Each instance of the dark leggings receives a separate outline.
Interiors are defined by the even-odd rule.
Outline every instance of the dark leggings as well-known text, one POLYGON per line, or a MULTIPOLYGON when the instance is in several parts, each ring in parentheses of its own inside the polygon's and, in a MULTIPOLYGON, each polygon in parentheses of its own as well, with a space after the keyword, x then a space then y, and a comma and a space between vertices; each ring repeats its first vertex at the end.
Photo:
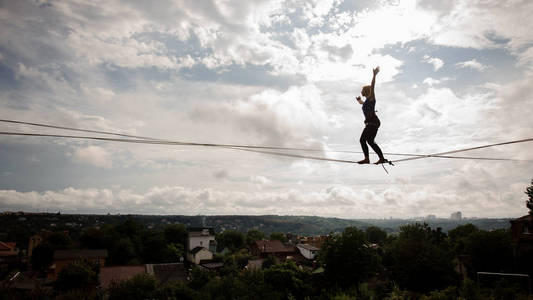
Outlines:
POLYGON ((364 129, 361 135, 360 139, 360 143, 365 156, 365 157, 369 157, 369 150, 367 144, 368 143, 379 157, 379 158, 383 158, 383 154, 381 150, 378 145, 374 142, 374 138, 376 137, 378 129, 378 127, 371 125, 367 125, 364 129))

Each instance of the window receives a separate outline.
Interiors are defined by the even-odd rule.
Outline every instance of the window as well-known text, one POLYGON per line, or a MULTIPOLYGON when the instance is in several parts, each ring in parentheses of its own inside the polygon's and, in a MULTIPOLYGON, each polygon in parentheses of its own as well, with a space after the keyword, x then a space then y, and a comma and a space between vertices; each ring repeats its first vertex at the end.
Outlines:
POLYGON ((522 229, 522 233, 524 234, 528 234, 530 233, 528 224, 523 224, 522 229))

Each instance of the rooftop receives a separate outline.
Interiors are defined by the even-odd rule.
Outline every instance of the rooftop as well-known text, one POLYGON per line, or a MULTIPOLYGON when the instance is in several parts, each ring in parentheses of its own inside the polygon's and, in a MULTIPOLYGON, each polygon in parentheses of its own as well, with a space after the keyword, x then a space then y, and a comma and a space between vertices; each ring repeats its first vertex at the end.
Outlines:
POLYGON ((320 249, 312 245, 308 244, 299 244, 296 246, 310 251, 316 251, 320 250, 320 249))
POLYGON ((289 252, 294 252, 294 248, 285 246, 281 241, 277 240, 260 240, 262 241, 257 241, 256 240, 255 245, 260 249, 261 253, 270 253, 289 252))
POLYGON ((184 281, 187 279, 187 275, 186 270, 183 263, 169 263, 165 264, 147 264, 146 267, 147 273, 155 276, 161 284, 177 281, 184 281))
POLYGON ((112 281, 120 281, 129 279, 139 274, 143 274, 147 271, 144 265, 142 266, 123 266, 103 267, 100 269, 100 273, 99 278, 101 288, 106 288, 110 285, 112 281))

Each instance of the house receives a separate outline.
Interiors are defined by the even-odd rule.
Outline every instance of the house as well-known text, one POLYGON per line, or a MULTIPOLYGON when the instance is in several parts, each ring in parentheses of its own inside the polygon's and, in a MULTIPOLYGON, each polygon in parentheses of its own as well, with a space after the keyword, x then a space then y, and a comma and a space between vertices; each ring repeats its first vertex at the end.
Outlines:
POLYGON ((19 252, 19 250, 16 246, 16 243, 14 242, 4 242, 0 241, 0 259, 6 257, 14 256, 18 256, 19 252))
POLYGON ((107 250, 103 249, 92 250, 86 249, 72 249, 68 250, 54 250, 54 261, 52 267, 54 270, 54 277, 56 277, 63 268, 69 264, 84 261, 97 263, 101 267, 105 266, 105 261, 108 256, 107 250))
POLYGON ((183 263, 165 263, 161 264, 146 264, 146 273, 154 276, 158 280, 160 284, 164 284, 174 282, 183 282, 187 280, 187 272, 185 267, 183 263))
POLYGON ((248 270, 261 270, 264 259, 251 259, 247 261, 249 262, 248 263, 245 268, 248 270))
POLYGON ((207 270, 211 271, 215 271, 221 269, 224 265, 224 263, 222 262, 206 262, 208 263, 203 263, 199 265, 201 267, 207 270))
POLYGON ((47 291, 51 292, 52 288, 53 279, 45 278, 47 279, 37 278, 36 273, 30 272, 16 272, 9 280, 9 286, 12 288, 29 296, 30 293, 37 288, 47 291))
POLYGON ((116 282, 130 279, 137 275, 146 273, 146 267, 143 265, 139 266, 120 266, 104 267, 100 268, 99 278, 100 288, 108 288, 110 284, 114 281, 116 282))
POLYGON ((519 267, 520 271, 522 271, 531 274, 533 267, 533 214, 530 214, 510 221, 511 225, 511 232, 515 265, 519 267))
POLYGON ((197 228, 188 228, 187 253, 187 260, 193 263, 198 264, 203 260, 209 260, 213 259, 213 253, 216 252, 216 244, 214 230, 213 228, 203 227, 197 228))
POLYGON ((257 240, 252 246, 252 255, 256 256, 260 258, 265 258, 272 255, 279 259, 283 261, 289 256, 293 255, 295 252, 295 248, 291 246, 285 246, 281 241, 277 240, 257 240))
POLYGON ((197 247, 207 248, 209 251, 214 252, 216 251, 216 245, 214 229, 209 227, 195 227, 187 229, 188 233, 187 250, 190 251, 197 247))
POLYGON ((530 214, 513 220, 510 220, 511 226, 512 238, 514 243, 519 244, 531 245, 533 241, 533 215, 530 214))
POLYGON ((298 240, 297 238, 298 243, 296 244, 305 244, 313 246, 319 249, 320 249, 328 237, 329 236, 323 235, 319 235, 317 236, 298 236, 298 240))
POLYGON ((13 263, 16 263, 18 259, 19 250, 16 246, 16 242, 1 242, 0 240, 0 272, 4 272, 8 270, 9 269, 9 265, 13 263))
POLYGON ((198 246, 193 249, 187 253, 187 260, 197 265, 201 263, 202 261, 211 260, 213 259, 213 252, 210 251, 206 248, 198 246))
POLYGON ((313 260, 320 249, 312 245, 308 244, 298 244, 296 247, 305 258, 309 260, 313 260))
POLYGON ((37 233, 29 238, 28 249, 28 257, 32 258, 33 249, 43 242, 43 237, 37 233))

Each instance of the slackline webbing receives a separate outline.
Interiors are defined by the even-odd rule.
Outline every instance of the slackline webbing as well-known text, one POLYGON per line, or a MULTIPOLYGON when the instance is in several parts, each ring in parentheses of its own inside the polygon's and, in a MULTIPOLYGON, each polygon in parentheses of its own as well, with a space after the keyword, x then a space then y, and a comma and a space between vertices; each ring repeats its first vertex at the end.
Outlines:
MULTIPOLYGON (((182 142, 176 141, 160 140, 148 138, 138 139, 127 139, 87 136, 51 134, 12 132, 1 131, 0 135, 24 136, 47 137, 83 139, 129 143, 163 145, 198 146, 217 147, 229 149, 273 155, 308 159, 347 163, 356 163, 356 161, 329 158, 295 154, 267 151, 258 149, 253 146, 246 146, 236 147, 225 144, 199 143, 182 142)), ((450 156, 445 154, 461 152, 501 145, 524 142, 533 141, 533 138, 520 140, 500 143, 475 147, 427 155, 419 154, 394 154, 397 155, 408 155, 413 157, 391 161, 394 163, 397 162, 431 157, 436 158, 470 159, 498 161, 509 161, 532 162, 531 160, 521 160, 501 158, 470 157, 450 156)), ((259 149, 278 149, 281 147, 265 147, 259 149)), ((297 148, 289 148, 293 150, 297 148)))
MULTIPOLYGON (((73 131, 119 136, 134 139, 117 139, 89 136, 80 136, 51 134, 29 133, 7 132, 0 132, 0 134, 7 135, 35 136, 83 139, 89 139, 107 141, 136 143, 170 145, 192 146, 211 147, 216 147, 281 156, 348 163, 357 163, 354 161, 312 156, 277 152, 263 150, 313 151, 318 152, 357 153, 363 153, 360 151, 348 151, 302 148, 295 148, 272 146, 261 146, 247 145, 225 144, 203 143, 174 141, 112 132, 86 129, 23 121, 4 119, 0 119, 0 122, 26 125, 73 131)), ((531 162, 531 160, 523 160, 503 158, 470 157, 458 156, 450 156, 449 154, 514 143, 527 142, 533 140, 533 138, 520 140, 500 143, 481 146, 426 155, 422 154, 396 153, 384 153, 385 155, 396 156, 408 156, 408 158, 393 160, 390 162, 398 162, 432 157, 435 158, 466 159, 496 161, 512 161, 531 162)))

